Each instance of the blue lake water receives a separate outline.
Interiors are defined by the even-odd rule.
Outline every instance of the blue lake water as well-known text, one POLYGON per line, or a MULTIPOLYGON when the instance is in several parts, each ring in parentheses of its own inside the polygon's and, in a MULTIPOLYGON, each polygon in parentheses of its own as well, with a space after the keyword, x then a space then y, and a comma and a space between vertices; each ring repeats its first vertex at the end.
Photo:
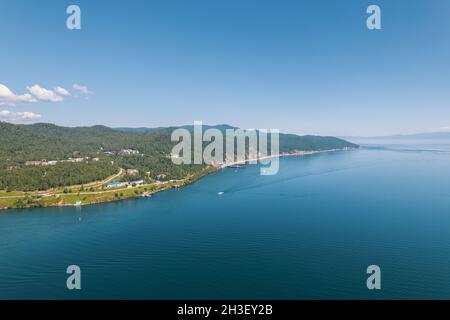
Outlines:
POLYGON ((54 208, 10 211, 0 214, 0 298, 57 299, 133 298, 142 299, 389 299, 413 299, 450 298, 450 147, 446 145, 386 145, 376 144, 354 151, 281 159, 279 175, 262 177, 257 166, 223 170, 179 191, 173 190, 157 194, 153 197, 79 208, 54 208), (80 265, 82 272, 82 291, 69 291, 66 287, 66 268, 70 265, 80 265), (366 287, 366 268, 373 264, 381 266, 382 291, 369 291, 366 287), (225 192, 220 198, 217 192, 225 192))

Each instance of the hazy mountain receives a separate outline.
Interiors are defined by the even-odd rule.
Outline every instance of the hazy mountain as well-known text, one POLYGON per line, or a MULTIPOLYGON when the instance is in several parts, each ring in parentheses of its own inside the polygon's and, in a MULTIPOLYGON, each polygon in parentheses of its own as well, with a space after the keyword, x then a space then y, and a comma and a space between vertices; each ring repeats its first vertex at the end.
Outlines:
POLYGON ((405 135, 397 134, 399 135, 381 136, 366 137, 356 136, 352 136, 340 137, 349 141, 370 140, 450 140, 450 132, 432 132, 430 133, 421 133, 405 135))

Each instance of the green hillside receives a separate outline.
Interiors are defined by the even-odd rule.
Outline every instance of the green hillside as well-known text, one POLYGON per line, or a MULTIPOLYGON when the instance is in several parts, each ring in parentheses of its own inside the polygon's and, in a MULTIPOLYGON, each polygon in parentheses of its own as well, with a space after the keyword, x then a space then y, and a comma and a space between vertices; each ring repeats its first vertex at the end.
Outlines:
MULTIPOLYGON (((68 128, 49 124, 15 125, 8 123, 0 122, 0 189, 28 191, 33 190, 43 190, 101 180, 116 173, 119 168, 128 169, 135 169, 139 172, 126 179, 153 179, 160 173, 165 173, 168 179, 180 179, 190 174, 195 175, 205 167, 201 165, 174 165, 170 158, 170 153, 175 143, 170 141, 170 135, 174 128, 136 129, 114 129, 103 126, 68 128), (58 161, 57 165, 47 166, 26 165, 28 161, 58 161), (122 155, 124 149, 137 150, 140 154, 122 155), (74 163, 71 159, 76 159, 86 158, 86 160, 74 163)), ((332 137, 304 136, 280 134, 280 152, 290 152, 302 150, 323 150, 358 147, 346 141, 332 137)), ((233 127, 224 125, 214 127, 222 131, 233 127)), ((184 126, 187 130, 192 130, 192 126, 184 126)), ((212 127, 205 125, 205 130, 212 127)))

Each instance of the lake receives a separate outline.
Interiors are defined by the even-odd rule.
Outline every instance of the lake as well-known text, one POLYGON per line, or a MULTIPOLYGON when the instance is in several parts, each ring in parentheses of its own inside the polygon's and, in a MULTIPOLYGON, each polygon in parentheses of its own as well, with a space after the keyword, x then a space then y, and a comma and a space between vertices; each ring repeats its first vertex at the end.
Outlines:
POLYGON ((258 166, 222 170, 180 190, 170 190, 151 197, 78 208, 51 208, 7 211, 0 214, 0 298, 47 299, 348 299, 450 299, 450 145, 410 144, 372 144, 355 151, 320 154, 300 158, 288 157, 280 160, 280 173, 274 176, 261 176, 258 166), (79 265, 82 273, 82 291, 69 291, 66 287, 68 265, 79 265), (366 270, 369 265, 380 265, 382 290, 371 291, 366 288, 366 270))

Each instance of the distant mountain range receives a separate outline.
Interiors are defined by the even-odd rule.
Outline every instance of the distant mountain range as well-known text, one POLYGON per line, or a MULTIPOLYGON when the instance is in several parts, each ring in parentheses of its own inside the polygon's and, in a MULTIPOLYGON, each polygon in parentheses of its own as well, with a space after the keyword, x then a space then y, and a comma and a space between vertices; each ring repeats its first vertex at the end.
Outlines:
POLYGON ((397 134, 399 135, 381 136, 366 137, 356 136, 352 136, 340 137, 349 141, 364 140, 450 140, 450 132, 431 132, 429 133, 421 133, 405 135, 397 134))

